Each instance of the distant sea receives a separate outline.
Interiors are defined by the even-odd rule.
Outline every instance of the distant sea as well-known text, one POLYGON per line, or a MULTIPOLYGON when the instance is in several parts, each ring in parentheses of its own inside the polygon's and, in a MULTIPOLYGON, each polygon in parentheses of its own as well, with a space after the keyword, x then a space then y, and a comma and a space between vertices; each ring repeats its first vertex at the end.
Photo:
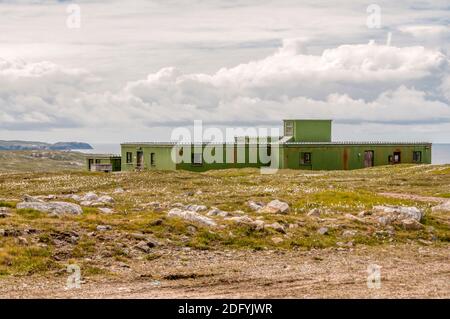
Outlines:
MULTIPOLYGON (((450 144, 439 144, 435 143, 437 144, 433 144, 432 151, 432 164, 450 164, 450 144)), ((120 145, 119 143, 117 144, 90 144, 94 149, 86 150, 72 150, 77 151, 84 153, 91 154, 121 154, 120 145)))

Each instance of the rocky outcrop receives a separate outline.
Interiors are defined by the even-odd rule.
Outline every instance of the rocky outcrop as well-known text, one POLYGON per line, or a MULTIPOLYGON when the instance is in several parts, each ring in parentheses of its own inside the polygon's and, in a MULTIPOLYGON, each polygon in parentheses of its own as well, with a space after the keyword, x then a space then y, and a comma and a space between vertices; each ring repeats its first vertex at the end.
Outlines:
POLYGON ((424 216, 424 212, 416 207, 412 206, 411 207, 403 206, 374 206, 373 209, 375 212, 383 214, 385 216, 387 216, 394 220, 400 220, 408 218, 414 219, 420 222, 423 216, 424 216))
POLYGON ((27 198, 27 200, 16 205, 16 209, 31 209, 43 212, 51 213, 56 214, 65 214, 65 213, 77 215, 82 214, 82 210, 81 206, 73 203, 63 202, 50 202, 34 201, 30 201, 30 198, 27 198))

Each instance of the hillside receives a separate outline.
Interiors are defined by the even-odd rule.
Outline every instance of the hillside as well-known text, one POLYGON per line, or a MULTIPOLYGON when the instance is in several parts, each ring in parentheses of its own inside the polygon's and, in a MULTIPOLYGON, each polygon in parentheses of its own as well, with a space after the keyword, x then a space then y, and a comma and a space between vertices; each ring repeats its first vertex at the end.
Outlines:
POLYGON ((83 170, 85 166, 85 159, 83 154, 76 152, 36 150, 37 151, 0 151, 0 172, 42 172, 69 171, 83 170))
POLYGON ((219 297, 435 297, 450 298, 448 253, 450 234, 449 211, 432 208, 449 202, 450 166, 424 165, 400 165, 351 171, 320 172, 283 170, 274 175, 261 175, 257 169, 222 170, 203 173, 183 172, 121 172, 112 174, 81 172, 26 173, 22 172, 0 172, 0 204, 7 212, 0 222, 0 274, 0 295, 14 297, 52 296, 63 297, 219 297), (79 215, 45 213, 18 207, 26 194, 45 204, 58 201, 80 205, 83 213, 79 215), (380 215, 377 205, 397 205, 425 213, 420 222, 391 220, 388 213, 380 215), (83 290, 73 291, 64 289, 67 278, 67 264, 79 264, 83 278, 83 290), (366 287, 367 267, 373 263, 382 266, 383 288, 374 292, 366 287), (288 210, 282 214, 262 209, 255 211, 253 205, 264 205, 275 199, 288 205, 288 210), (15 288, 26 283, 27 289, 15 288))
POLYGON ((92 146, 86 143, 78 142, 58 142, 53 144, 41 142, 27 141, 10 141, 0 140, 0 150, 64 150, 87 149, 92 149, 92 146))

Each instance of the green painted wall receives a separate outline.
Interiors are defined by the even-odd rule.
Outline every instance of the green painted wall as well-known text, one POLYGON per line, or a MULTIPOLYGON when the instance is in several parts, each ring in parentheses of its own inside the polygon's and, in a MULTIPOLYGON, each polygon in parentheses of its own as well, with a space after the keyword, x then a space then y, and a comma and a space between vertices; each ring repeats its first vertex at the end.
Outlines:
POLYGON ((293 123, 293 141, 298 142, 330 142, 332 133, 332 120, 284 120, 285 136, 286 134, 286 126, 287 122, 293 123))
POLYGON ((175 170, 175 164, 171 158, 171 146, 158 145, 142 144, 135 144, 131 145, 127 144, 128 145, 122 145, 121 149, 122 161, 122 171, 134 171, 137 167, 137 161, 138 151, 141 151, 143 155, 143 169, 158 170, 175 170), (132 162, 127 164, 127 152, 130 152, 132 155, 132 162), (154 165, 151 164, 151 156, 152 152, 154 155, 154 165))
POLYGON ((364 151, 374 151, 374 166, 390 164, 388 160, 389 156, 396 152, 401 152, 401 163, 414 163, 413 158, 413 151, 422 151, 422 159, 421 163, 431 164, 431 144, 387 145, 378 145, 374 144, 358 145, 351 144, 347 145, 338 144, 332 145, 319 144, 313 145, 285 145, 282 168, 301 169, 324 170, 339 170, 364 168, 364 151), (311 153, 311 164, 303 165, 300 162, 300 157, 302 153, 311 153))

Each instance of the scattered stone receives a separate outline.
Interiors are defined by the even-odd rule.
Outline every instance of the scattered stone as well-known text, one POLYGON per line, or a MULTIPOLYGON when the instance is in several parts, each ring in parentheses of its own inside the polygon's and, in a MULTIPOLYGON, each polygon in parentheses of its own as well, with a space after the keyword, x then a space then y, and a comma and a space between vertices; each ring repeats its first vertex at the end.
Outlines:
POLYGON ((328 233, 328 228, 326 227, 323 227, 319 228, 317 232, 321 235, 324 235, 328 233))
POLYGON ((358 217, 365 217, 373 214, 372 213, 371 211, 360 211, 362 212, 358 213, 358 217))
POLYGON ((290 229, 294 229, 299 227, 299 225, 297 224, 292 224, 292 223, 288 225, 289 230, 290 229))
POLYGON ((124 189, 119 187, 120 188, 116 188, 113 192, 115 194, 120 194, 125 192, 124 189))
POLYGON ((432 245, 433 243, 434 242, 422 239, 418 239, 418 243, 419 242, 425 245, 432 245))
POLYGON ((192 205, 187 205, 185 208, 186 210, 196 212, 200 212, 208 210, 206 209, 208 208, 204 205, 198 205, 190 204, 192 205))
POLYGON ((191 225, 188 225, 186 229, 189 234, 195 234, 197 232, 197 228, 191 225))
POLYGON ((26 202, 45 202, 35 197, 33 197, 29 195, 25 194, 23 197, 23 201, 26 202))
POLYGON ((283 242, 284 241, 283 238, 279 237, 272 237, 271 239, 274 244, 278 244, 283 242))
POLYGON ((432 211, 435 212, 437 211, 450 212, 450 200, 448 200, 439 205, 432 207, 432 211))
POLYGON ((209 216, 216 216, 225 217, 229 216, 229 213, 225 211, 223 211, 217 208, 213 207, 212 208, 206 215, 209 216))
POLYGON ((419 222, 422 218, 424 214, 421 210, 416 207, 410 206, 412 207, 402 206, 374 206, 373 208, 374 210, 385 214, 391 217, 392 219, 397 220, 412 218, 419 222))
POLYGON ((342 234, 342 236, 347 238, 354 237, 357 233, 357 231, 355 230, 345 230, 342 234))
POLYGON ((168 212, 167 216, 170 217, 178 217, 192 222, 196 222, 202 224, 206 226, 213 227, 217 226, 216 222, 209 218, 192 211, 184 211, 178 208, 173 208, 168 212))
POLYGON ((251 201, 247 201, 249 202, 247 203, 250 209, 254 211, 257 211, 263 208, 264 207, 264 203, 260 202, 251 201))
POLYGON ((415 219, 411 218, 408 219, 405 219, 401 220, 401 224, 404 229, 407 230, 419 230, 425 227, 419 222, 415 219))
POLYGON ((25 202, 18 203, 16 206, 17 209, 33 209, 38 211, 56 214, 61 214, 65 213, 74 214, 79 215, 77 214, 82 214, 82 208, 78 205, 73 203, 63 202, 49 202, 47 203, 39 201, 37 202, 23 201, 25 202))
POLYGON ((114 199, 110 196, 104 195, 100 197, 99 197, 97 201, 108 204, 112 204, 114 203, 114 199))
POLYGON ((307 214, 307 216, 314 217, 320 217, 321 213, 321 210, 318 208, 314 208, 310 210, 307 214))
POLYGON ((110 214, 115 213, 113 212, 115 211, 110 208, 104 207, 99 207, 98 210, 103 213, 108 214, 110 214))
POLYGON ((285 227, 277 222, 271 224, 267 224, 266 223, 265 228, 271 228, 281 233, 286 233, 285 227))
POLYGON ((285 202, 283 202, 278 200, 274 200, 270 202, 266 205, 266 206, 259 210, 259 212, 264 213, 279 214, 277 213, 286 214, 289 212, 289 205, 285 202))
POLYGON ((260 231, 264 229, 265 225, 264 221, 262 220, 255 220, 252 225, 254 226, 257 231, 260 231))
POLYGON ((364 223, 366 222, 362 219, 351 214, 348 213, 343 216, 348 219, 349 219, 363 223, 364 223))
POLYGON ((158 219, 153 221, 149 224, 152 226, 157 226, 162 225, 164 221, 162 219, 158 219))
POLYGON ((109 225, 99 225, 96 227, 97 231, 105 231, 110 230, 113 228, 109 225))
POLYGON ((0 236, 6 236, 6 232, 5 229, 0 229, 0 236))
POLYGON ((74 194, 72 196, 71 194, 68 198, 73 200, 79 202, 83 199, 82 198, 80 195, 74 194))
POLYGON ((9 208, 5 207, 0 207, 0 218, 1 218, 11 217, 12 215, 11 214, 11 210, 9 208))
POLYGON ((133 247, 135 247, 135 248, 144 252, 147 253, 151 251, 151 248, 146 241, 141 241, 133 247))
POLYGON ((22 245, 26 245, 28 244, 28 240, 24 237, 17 237, 17 239, 18 243, 22 245))
POLYGON ((171 207, 174 208, 182 208, 185 206, 181 203, 177 203, 179 202, 171 204, 171 207))
POLYGON ((82 197, 82 201, 97 201, 99 198, 97 194, 93 192, 89 192, 82 197))
POLYGON ((249 217, 246 215, 242 216, 238 216, 226 218, 224 219, 232 221, 238 224, 243 224, 250 225, 254 223, 254 220, 249 217))

